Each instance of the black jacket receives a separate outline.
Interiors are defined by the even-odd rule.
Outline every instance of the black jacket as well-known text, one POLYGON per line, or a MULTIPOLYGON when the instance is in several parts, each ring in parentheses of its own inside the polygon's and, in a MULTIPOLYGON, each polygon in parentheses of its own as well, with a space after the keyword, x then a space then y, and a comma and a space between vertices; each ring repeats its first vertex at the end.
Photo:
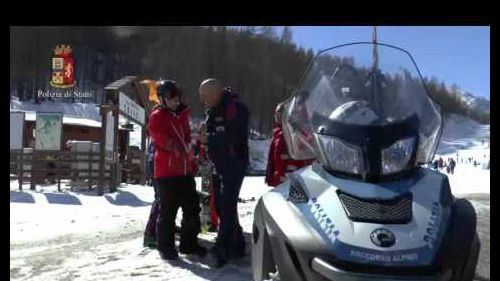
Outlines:
POLYGON ((249 160, 248 151, 248 137, 249 133, 248 124, 249 114, 246 106, 238 100, 236 95, 229 91, 225 91, 223 99, 219 105, 206 111, 206 119, 208 138, 208 153, 218 172, 223 172, 235 166, 234 163, 242 164, 246 168, 248 165, 249 160))

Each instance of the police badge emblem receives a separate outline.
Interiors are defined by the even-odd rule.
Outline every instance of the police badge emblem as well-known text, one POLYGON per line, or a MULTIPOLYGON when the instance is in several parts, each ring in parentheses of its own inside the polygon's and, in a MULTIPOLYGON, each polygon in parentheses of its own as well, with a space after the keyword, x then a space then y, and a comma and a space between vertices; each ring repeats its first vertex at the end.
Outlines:
POLYGON ((72 50, 70 46, 63 45, 59 45, 54 48, 54 53, 55 57, 52 58, 52 75, 50 85, 55 88, 67 88, 74 87, 75 83, 74 78, 74 60, 72 56, 72 50))

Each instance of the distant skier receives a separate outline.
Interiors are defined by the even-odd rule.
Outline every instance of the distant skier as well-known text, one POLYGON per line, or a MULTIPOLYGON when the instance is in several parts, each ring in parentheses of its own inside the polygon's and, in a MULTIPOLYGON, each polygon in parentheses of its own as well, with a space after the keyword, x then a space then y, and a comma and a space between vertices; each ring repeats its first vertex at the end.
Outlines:
POLYGON ((281 103, 276 106, 274 118, 275 118, 275 125, 273 131, 273 136, 269 151, 265 181, 268 186, 277 186, 285 180, 285 175, 298 169, 311 164, 314 160, 295 160, 290 157, 283 134, 282 127, 282 116, 284 108, 284 103, 281 103))
POLYGON ((439 169, 442 169, 444 166, 444 161, 441 156, 438 160, 438 165, 439 169))
POLYGON ((436 158, 436 160, 434 160, 432 165, 433 169, 437 171, 439 167, 439 162, 436 158))
POLYGON ((456 165, 456 163, 454 159, 452 158, 451 157, 449 165, 450 173, 453 174, 454 174, 454 169, 456 165))

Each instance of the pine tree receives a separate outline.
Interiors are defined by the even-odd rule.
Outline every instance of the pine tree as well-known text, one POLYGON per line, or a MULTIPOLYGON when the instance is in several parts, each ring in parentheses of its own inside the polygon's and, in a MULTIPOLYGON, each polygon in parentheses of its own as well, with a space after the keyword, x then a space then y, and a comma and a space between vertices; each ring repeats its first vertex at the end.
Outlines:
POLYGON ((292 43, 293 36, 292 33, 291 27, 287 26, 284 26, 281 37, 281 42, 286 45, 288 45, 292 43))
POLYGON ((260 29, 260 30, 259 34, 264 37, 268 39, 275 39, 276 37, 276 32, 275 27, 271 26, 262 26, 260 29))

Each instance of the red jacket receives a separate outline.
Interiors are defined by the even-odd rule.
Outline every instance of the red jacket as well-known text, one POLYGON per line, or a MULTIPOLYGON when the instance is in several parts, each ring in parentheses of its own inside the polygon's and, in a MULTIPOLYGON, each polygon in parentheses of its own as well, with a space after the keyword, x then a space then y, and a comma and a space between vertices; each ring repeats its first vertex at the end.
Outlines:
POLYGON ((292 172, 300 168, 310 165, 314 160, 295 160, 290 157, 283 134, 282 129, 280 125, 276 125, 273 131, 273 136, 269 152, 265 182, 270 186, 276 186, 282 183, 285 179, 285 174, 292 172))
POLYGON ((174 177, 194 174, 196 169, 193 156, 193 152, 191 148, 191 133, 189 121, 191 110, 182 104, 177 113, 159 106, 153 109, 149 117, 148 128, 150 134, 153 140, 156 150, 154 158, 154 178, 174 177))

